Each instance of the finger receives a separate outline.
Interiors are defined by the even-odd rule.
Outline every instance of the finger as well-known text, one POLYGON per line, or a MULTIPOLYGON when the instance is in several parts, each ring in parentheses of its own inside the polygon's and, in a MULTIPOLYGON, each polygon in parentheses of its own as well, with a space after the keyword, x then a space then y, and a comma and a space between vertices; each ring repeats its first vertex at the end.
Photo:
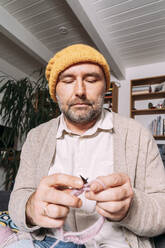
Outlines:
POLYGON ((90 200, 94 200, 100 202, 116 201, 120 201, 133 196, 133 191, 129 184, 124 184, 124 185, 111 188, 109 188, 103 191, 97 193, 92 191, 86 192, 85 196, 90 200))
POLYGON ((115 202, 116 201, 108 202, 103 202, 105 203, 101 202, 97 203, 97 206, 102 209, 112 214, 117 213, 119 213, 127 208, 128 208, 128 207, 130 203, 130 199, 127 199, 123 201, 119 201, 115 202))
POLYGON ((113 221, 119 221, 121 218, 121 216, 117 214, 112 214, 108 212, 101 208, 100 209, 97 205, 96 210, 99 215, 101 215, 106 218, 113 221))
POLYGON ((108 218, 112 217, 112 214, 109 213, 103 209, 98 206, 96 206, 96 210, 98 214, 106 218, 108 218))
POLYGON ((68 187, 77 188, 81 188, 83 187, 83 183, 81 179, 81 178, 74 176, 58 173, 56 174, 50 175, 43 178, 42 180, 42 184, 43 186, 46 185, 48 187, 54 187, 59 186, 68 187))
POLYGON ((123 185, 124 184, 127 182, 130 182, 129 178, 126 174, 120 173, 115 173, 111 174, 107 176, 103 176, 97 177, 98 181, 96 181, 94 180, 91 184, 90 189, 95 192, 98 192, 104 190, 106 188, 114 187, 123 185), (99 183, 99 181, 102 181, 102 184, 99 183))
POLYGON ((59 228, 63 226, 65 221, 65 218, 61 218, 57 219, 51 218, 47 216, 40 216, 40 220, 38 220, 39 225, 40 227, 49 228, 59 228))
POLYGON ((43 213, 44 217, 46 215, 48 217, 57 219, 60 218, 66 218, 66 217, 69 212, 69 208, 67 207, 56 205, 52 204, 48 204, 44 209, 43 213))
POLYGON ((104 203, 98 203, 96 206, 96 211, 101 215, 112 220, 118 221, 124 218, 126 215, 128 211, 130 204, 131 201, 128 198, 127 200, 119 202, 113 202, 102 204, 104 203))
POLYGON ((60 205, 71 207, 80 208, 82 204, 81 199, 77 197, 67 193, 64 191, 57 190, 54 188, 50 188, 47 192, 46 194, 43 194, 41 200, 47 203, 50 203, 60 205))

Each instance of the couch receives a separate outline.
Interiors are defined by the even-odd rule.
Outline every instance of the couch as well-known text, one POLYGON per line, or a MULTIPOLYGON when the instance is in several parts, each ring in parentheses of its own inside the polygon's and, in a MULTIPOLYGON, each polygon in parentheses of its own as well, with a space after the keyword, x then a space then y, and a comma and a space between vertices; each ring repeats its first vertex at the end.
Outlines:
POLYGON ((10 192, 4 191, 0 191, 0 211, 4 211, 8 210, 8 204, 10 196, 10 192))

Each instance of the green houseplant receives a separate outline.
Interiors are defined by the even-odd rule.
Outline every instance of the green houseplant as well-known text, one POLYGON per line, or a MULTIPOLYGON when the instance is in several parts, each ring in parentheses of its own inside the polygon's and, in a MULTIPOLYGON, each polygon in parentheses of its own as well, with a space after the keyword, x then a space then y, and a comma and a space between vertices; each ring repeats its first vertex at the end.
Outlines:
POLYGON ((40 124, 58 116, 60 113, 57 103, 53 102, 49 95, 48 84, 43 72, 43 69, 38 75, 38 79, 34 81, 27 77, 19 80, 14 79, 5 75, 0 77, 0 94, 2 97, 0 107, 0 115, 4 126, 10 127, 10 133, 8 129, 3 131, 0 138, 1 144, 3 144, 3 150, 1 147, 0 154, 0 166, 3 166, 6 172, 6 177, 5 184, 6 190, 11 190, 13 185, 14 180, 19 166, 19 160, 20 156, 21 148, 18 148, 18 141, 22 143, 26 136, 29 130, 39 125, 40 124))

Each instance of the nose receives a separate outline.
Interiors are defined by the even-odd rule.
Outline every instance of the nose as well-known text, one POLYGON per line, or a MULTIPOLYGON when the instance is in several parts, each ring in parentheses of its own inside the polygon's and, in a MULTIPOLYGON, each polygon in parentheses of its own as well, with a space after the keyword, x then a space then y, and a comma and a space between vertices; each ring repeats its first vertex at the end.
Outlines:
POLYGON ((85 83, 84 83, 82 78, 77 78, 75 85, 74 92, 75 92, 75 96, 79 97, 80 98, 84 98, 82 99, 86 98, 86 90, 85 83))

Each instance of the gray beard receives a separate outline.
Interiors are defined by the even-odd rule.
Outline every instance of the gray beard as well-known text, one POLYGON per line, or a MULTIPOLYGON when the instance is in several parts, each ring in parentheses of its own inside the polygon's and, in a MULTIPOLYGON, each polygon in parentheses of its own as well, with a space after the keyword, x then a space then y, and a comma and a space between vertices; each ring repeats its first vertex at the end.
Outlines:
POLYGON ((67 119, 73 123, 80 124, 85 124, 89 123, 94 120, 98 119, 101 113, 103 108, 104 98, 103 96, 100 96, 95 104, 94 108, 92 102, 88 111, 84 113, 81 113, 77 114, 75 110, 74 112, 72 109, 72 105, 68 107, 68 109, 67 110, 63 109, 63 105, 61 101, 57 95, 57 99, 58 101, 59 107, 61 111, 67 119))

